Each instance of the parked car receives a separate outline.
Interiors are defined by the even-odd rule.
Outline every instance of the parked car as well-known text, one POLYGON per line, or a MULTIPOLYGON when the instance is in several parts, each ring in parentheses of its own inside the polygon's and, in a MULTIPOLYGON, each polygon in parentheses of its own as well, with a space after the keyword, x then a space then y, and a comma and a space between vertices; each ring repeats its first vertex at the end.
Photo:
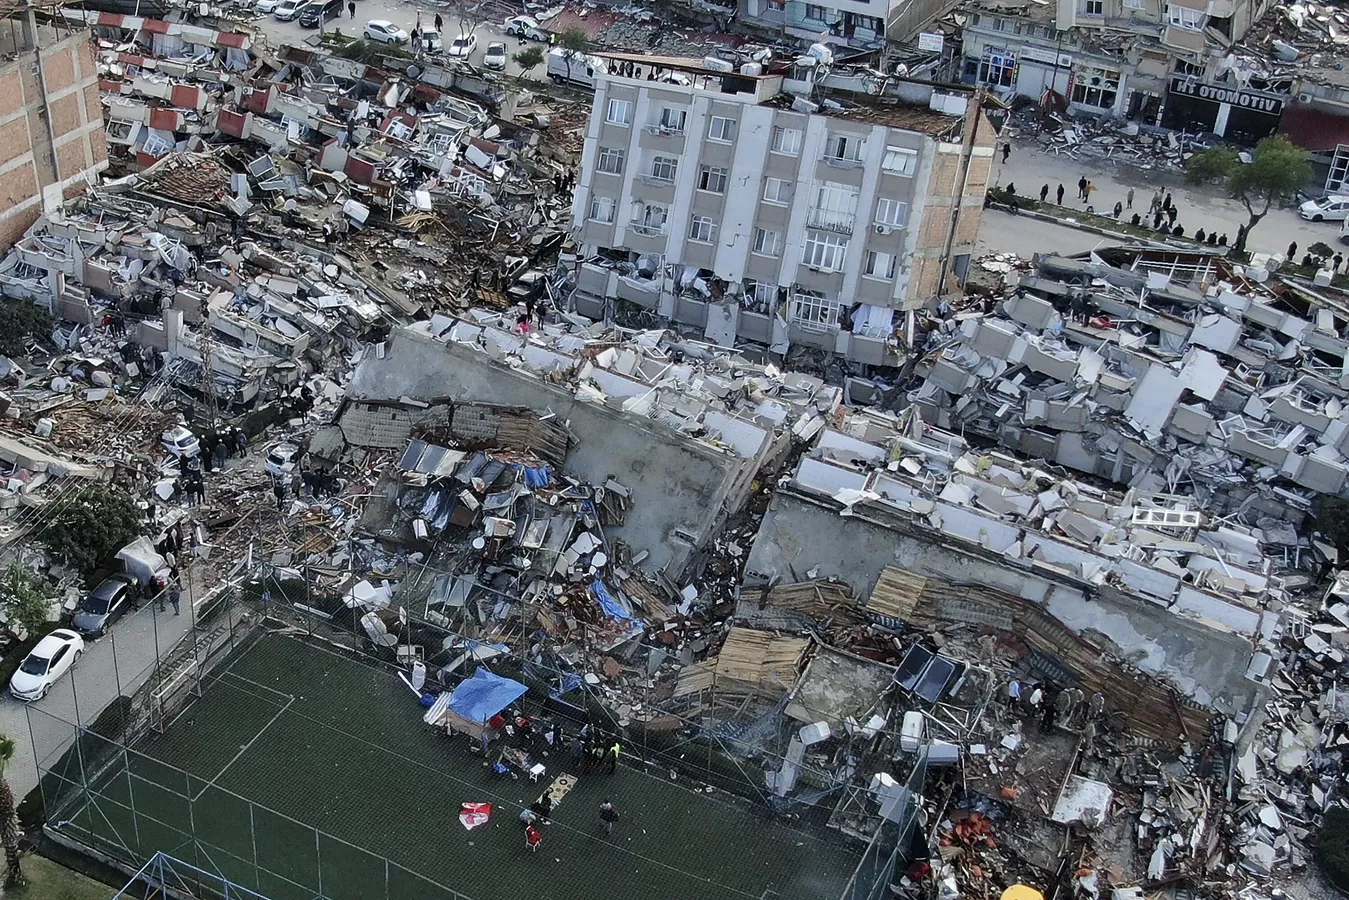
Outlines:
POLYGON ((410 36, 406 31, 387 20, 370 20, 364 28, 363 35, 365 39, 380 43, 399 45, 408 43, 410 36))
POLYGON ((267 15, 274 13, 281 0, 258 0, 254 8, 257 13, 267 15))
POLYGON ((1305 202, 1300 207, 1300 214, 1302 218, 1315 222, 1326 221, 1342 221, 1349 217, 1349 197, 1340 195, 1330 195, 1319 199, 1305 202))
POLYGON ((320 27, 321 22, 325 22, 340 19, 345 5, 343 0, 315 0, 306 5, 298 18, 298 24, 303 27, 320 27))
POLYGON ((477 39, 474 33, 460 35, 451 42, 447 50, 449 57, 467 59, 470 55, 477 45, 477 39))
POLYGON ((72 629, 84 635, 97 636, 102 634, 132 606, 139 588, 132 576, 116 574, 105 579, 80 602, 73 615, 71 623, 72 629))
POLYGON ((72 667, 84 650, 84 642, 80 635, 68 629, 56 629, 38 642, 16 670, 10 681, 10 690, 13 696, 24 701, 38 700, 45 696, 56 681, 72 667))
POLYGON ((506 44, 501 42, 493 42, 488 44, 483 57, 482 63, 485 68, 500 70, 505 69, 508 54, 506 44))
POLYGON ((433 29, 429 29, 421 33, 422 51, 425 54, 434 56, 439 55, 444 51, 443 39, 441 33, 433 29))
POLYGON ((307 4, 307 0, 280 0, 273 13, 275 18, 279 21, 289 21, 295 18, 307 4))
POLYGON ((200 451, 199 441, 192 431, 181 425, 176 425, 164 431, 161 437, 161 442, 168 451, 175 456, 182 458, 190 458, 198 455, 200 451))
POLYGON ((268 474, 274 478, 281 478, 292 474, 296 468, 301 449, 290 443, 281 443, 272 448, 267 457, 265 467, 268 474))
POLYGON ((549 40, 549 33, 539 25, 538 21, 532 17, 526 16, 515 16, 506 20, 504 24, 504 30, 506 34, 531 40, 544 41, 549 40))

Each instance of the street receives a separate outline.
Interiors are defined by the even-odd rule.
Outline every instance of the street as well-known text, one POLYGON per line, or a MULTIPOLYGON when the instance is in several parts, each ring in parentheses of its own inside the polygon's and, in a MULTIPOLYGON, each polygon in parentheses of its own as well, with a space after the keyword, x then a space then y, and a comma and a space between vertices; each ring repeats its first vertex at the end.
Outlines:
MULTIPOLYGON (((1011 155, 1004 165, 1000 150, 995 156, 994 185, 1005 187, 1013 183, 1019 195, 1038 199, 1041 186, 1048 184, 1051 204, 1058 184, 1065 185, 1064 206, 1085 210, 1083 202, 1075 201, 1078 178, 1085 177, 1097 187, 1090 197, 1096 213, 1109 215, 1116 202, 1124 203, 1130 186, 1135 190, 1134 211, 1145 215, 1154 191, 1160 188, 1171 192, 1179 213, 1176 223, 1184 227, 1186 236, 1192 236, 1197 230, 1225 232, 1233 242, 1238 226, 1246 223, 1248 216, 1243 203, 1223 196, 1218 186, 1187 187, 1180 172, 1159 168, 1145 170, 1126 165, 1092 160, 1075 162, 1044 150, 1033 140, 1020 142, 1013 138, 1011 155)), ((1313 242, 1322 241, 1339 250, 1340 222, 1314 223, 1301 219, 1295 208, 1274 208, 1253 228, 1247 250, 1284 253, 1291 241, 1298 243, 1300 256, 1313 242)), ((1028 224, 1014 232, 1019 241, 1022 234, 1039 235, 1039 229, 1053 226, 1028 224)), ((981 233, 981 242, 989 238, 981 233)), ((1132 215, 1126 210, 1125 221, 1132 215)))
MULTIPOLYGON (((446 48, 457 35, 458 26, 453 14, 429 4, 417 4, 392 0, 357 0, 354 21, 344 9, 343 18, 325 23, 324 31, 338 31, 343 35, 359 37, 366 22, 379 19, 389 20, 409 32, 417 25, 419 11, 423 28, 434 28, 434 16, 439 12, 444 17, 442 39, 446 48)), ((507 43, 508 59, 504 75, 519 76, 521 71, 513 55, 524 47, 535 46, 546 52, 548 44, 527 41, 522 45, 516 37, 506 36, 502 29, 505 16, 484 23, 474 30, 478 42, 468 61, 479 68, 488 44, 495 41, 507 43)), ((301 27, 297 21, 281 22, 271 15, 257 17, 254 24, 265 32, 277 47, 286 44, 302 45, 318 40, 318 29, 301 27)), ((541 64, 529 73, 528 77, 536 80, 545 78, 546 64, 541 64)))
POLYGON ((197 612, 185 594, 181 615, 174 616, 171 608, 163 614, 152 603, 143 601, 140 610, 114 624, 107 635, 87 643, 84 653, 67 676, 56 683, 46 697, 26 704, 11 697, 6 684, 0 704, 0 734, 11 736, 20 747, 5 773, 17 797, 21 798, 38 783, 38 753, 42 753, 44 765, 51 765, 74 737, 68 723, 89 724, 120 695, 128 695, 151 676, 159 647, 166 653, 191 627, 197 612), (32 711, 30 733, 29 707, 32 711))
POLYGON ((981 256, 988 253, 1011 252, 1028 260, 1037 253, 1051 253, 1072 254, 1091 250, 1114 242, 1109 239, 1096 234, 1067 226, 1057 225, 1024 216, 1018 216, 992 209, 985 209, 976 246, 976 255, 981 256))

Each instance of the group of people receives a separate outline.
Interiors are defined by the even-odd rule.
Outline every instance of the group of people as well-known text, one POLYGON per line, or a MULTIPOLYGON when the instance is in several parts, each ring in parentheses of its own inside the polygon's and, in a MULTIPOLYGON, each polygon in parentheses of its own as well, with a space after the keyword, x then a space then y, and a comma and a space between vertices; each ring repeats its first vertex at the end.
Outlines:
POLYGON ((1100 690, 1088 696, 1080 689, 1075 687, 1055 688, 1032 680, 1024 684, 1013 676, 1008 681, 1004 698, 1008 706, 1019 715, 1029 717, 1038 722, 1040 730, 1047 733, 1058 727, 1077 731, 1088 750, 1096 734, 1096 724, 1105 711, 1105 696, 1100 690))
MULTIPOLYGON (((543 834, 539 826, 550 824, 550 818, 553 807, 552 799, 545 792, 538 800, 522 813, 521 820, 525 826, 526 849, 536 853, 543 840, 543 834)), ((619 813, 611 800, 606 799, 600 804, 599 815, 601 824, 607 834, 611 834, 619 819, 619 813)))
POLYGON ((204 476, 216 470, 223 470, 228 459, 246 455, 248 440, 240 428, 228 426, 208 433, 199 440, 199 453, 184 459, 184 470, 179 478, 178 487, 189 507, 205 501, 204 476))
MULTIPOLYGON (((1296 241, 1290 243, 1285 257, 1289 263, 1297 263, 1307 268, 1320 267, 1326 267, 1327 260, 1310 252, 1305 253, 1299 263, 1297 256, 1298 245, 1296 241)), ((1343 253, 1337 252, 1328 260, 1335 275, 1346 274, 1345 265, 1346 258, 1343 253)))

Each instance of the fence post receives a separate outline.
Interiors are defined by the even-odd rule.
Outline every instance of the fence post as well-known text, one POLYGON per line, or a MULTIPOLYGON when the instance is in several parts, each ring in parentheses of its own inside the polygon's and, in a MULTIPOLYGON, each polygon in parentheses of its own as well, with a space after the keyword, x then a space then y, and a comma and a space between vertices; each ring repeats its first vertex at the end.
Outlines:
POLYGON ((141 848, 141 841, 139 833, 138 815, 136 809, 134 794, 134 781, 131 774, 131 770, 127 751, 124 746, 122 749, 124 772, 127 780, 128 800, 133 822, 133 833, 135 837, 138 853, 141 848))
POLYGON ((252 801, 249 801, 250 825, 250 835, 252 846, 253 860, 253 864, 255 875, 255 888, 261 893, 260 874, 260 868, 258 854, 256 832, 255 819, 254 815, 255 805, 252 801))
POLYGON ((114 674, 118 697, 122 696, 122 685, 120 679, 120 671, 118 661, 118 653, 116 641, 116 632, 110 629, 108 636, 111 642, 114 667, 114 674))
POLYGON ((323 900, 324 897, 323 888, 322 865, 320 839, 320 832, 316 826, 314 830, 315 838, 316 864, 318 885, 318 900, 323 900))

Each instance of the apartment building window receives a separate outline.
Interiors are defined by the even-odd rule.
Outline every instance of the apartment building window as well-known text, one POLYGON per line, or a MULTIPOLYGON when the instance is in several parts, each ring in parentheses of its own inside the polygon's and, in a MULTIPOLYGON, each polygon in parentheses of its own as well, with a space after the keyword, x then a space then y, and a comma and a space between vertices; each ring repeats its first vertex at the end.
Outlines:
POLYGON ((748 311, 771 316, 775 310, 783 290, 773 283, 750 280, 746 280, 742 304, 742 308, 748 311))
POLYGON ((804 9, 804 17, 806 20, 823 23, 828 22, 829 10, 824 6, 806 3, 804 9))
POLYGON ((1125 9, 1140 10, 1146 9, 1146 0, 1123 0, 1123 5, 1125 9))
POLYGON ((864 273, 866 277, 889 280, 894 278, 896 267, 896 257, 887 253, 876 251, 868 251, 866 258, 864 273))
POLYGON ((592 196, 590 203, 589 218, 594 221, 609 224, 614 222, 616 205, 614 199, 609 197, 592 196))
POLYGON ((753 243, 753 252, 762 255, 775 257, 779 255, 781 243, 781 235, 778 231, 756 228, 753 243))
POLYGON ((916 151, 903 148, 890 146, 886 150, 882 165, 883 169, 889 173, 912 177, 916 169, 917 155, 916 151))
POLYGON ((1076 71, 1072 95, 1072 102, 1103 109, 1113 109, 1115 104, 1119 87, 1120 71, 1088 66, 1076 71))
POLYGON ((456 143, 456 136, 448 132, 438 132, 431 136, 428 147, 432 154, 436 156, 443 156, 450 151, 451 145, 456 143))
POLYGON ((627 100, 611 99, 608 102, 606 119, 607 123, 623 126, 628 126, 632 123, 633 103, 627 100))
POLYGON ((660 127, 666 130, 683 133, 685 129, 687 114, 686 110, 668 107, 664 107, 662 111, 659 122, 660 127))
POLYGON ((799 129, 774 127, 772 137, 771 152, 794 156, 798 154, 800 148, 802 133, 799 129))
POLYGON ((711 243, 716 223, 709 217, 703 216, 694 216, 691 221, 690 229, 688 237, 690 241, 705 243, 711 243))
POLYGON ((803 252, 803 264, 811 268, 829 272, 836 272, 842 269, 845 261, 849 242, 847 236, 827 231, 808 230, 803 252))
POLYGON ((165 155, 175 149, 174 143, 158 134, 152 134, 145 140, 142 150, 147 155, 157 158, 165 155))
POLYGON ((678 159, 671 157, 655 156, 652 161, 650 176, 654 179, 667 182, 673 182, 676 176, 678 164, 678 159))
POLYGON ((1202 31, 1206 16, 1202 11, 1174 5, 1168 5, 1167 10, 1169 23, 1173 26, 1189 30, 1202 31))
POLYGON ((597 160, 596 167, 599 172, 610 174, 621 174, 623 170, 625 161, 625 151, 613 148, 601 148, 597 160))
POLYGON ((842 162, 852 163, 859 162, 863 156, 865 142, 862 138, 850 135, 829 135, 827 142, 825 155, 827 159, 842 162))
POLYGON ((765 5, 766 11, 777 12, 785 12, 785 0, 766 0, 765 5))
POLYGON ((993 48, 986 48, 979 64, 978 81, 984 84, 1002 87, 1011 87, 1015 81, 1017 59, 1015 55, 1004 50, 993 48))
POLYGON ((703 165, 700 171, 698 185, 698 190, 707 191, 718 194, 724 194, 726 186, 727 173, 726 168, 703 165))
POLYGON ((831 183, 824 183, 818 187, 808 219, 810 226, 850 232, 855 219, 858 198, 858 190, 849 186, 831 183))
POLYGON ((878 202, 876 212, 875 223, 883 227, 894 228, 904 228, 907 224, 909 208, 907 203, 882 197, 878 202))
POLYGON ((776 178, 766 178, 763 199, 768 202, 785 204, 791 202, 792 188, 791 182, 776 178))
POLYGON ((736 121, 730 118, 713 116, 710 120, 709 131, 709 140, 721 142, 730 142, 734 139, 736 121))
POLYGON ((1104 0, 1083 0, 1082 14, 1086 16, 1103 16, 1104 10, 1103 11, 1104 0))
POLYGON ((837 301, 828 300, 822 292, 797 288, 793 291, 790 317, 794 324, 819 327, 835 327, 838 322, 839 305, 837 301))
POLYGON ((632 229, 640 234, 655 235, 664 234, 668 217, 668 208, 660 205, 635 202, 633 209, 632 229))

